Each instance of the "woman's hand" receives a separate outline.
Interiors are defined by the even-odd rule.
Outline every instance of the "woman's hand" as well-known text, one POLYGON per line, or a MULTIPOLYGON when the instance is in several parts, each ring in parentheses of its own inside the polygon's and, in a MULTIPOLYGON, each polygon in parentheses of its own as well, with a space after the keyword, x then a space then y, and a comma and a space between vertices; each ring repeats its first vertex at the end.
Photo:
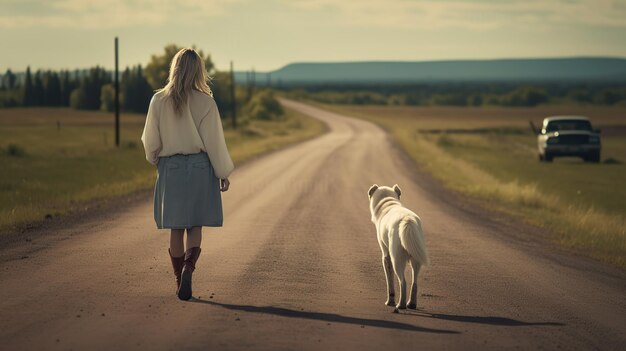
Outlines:
POLYGON ((220 191, 224 192, 228 191, 230 184, 229 180, 227 179, 220 179, 220 191))

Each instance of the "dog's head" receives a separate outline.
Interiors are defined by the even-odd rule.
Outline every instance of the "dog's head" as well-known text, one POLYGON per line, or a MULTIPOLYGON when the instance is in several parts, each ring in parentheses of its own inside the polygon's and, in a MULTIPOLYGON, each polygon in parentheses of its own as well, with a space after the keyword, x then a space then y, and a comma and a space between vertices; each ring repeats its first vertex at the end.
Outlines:
POLYGON ((400 199, 401 191, 400 187, 396 183, 393 187, 381 186, 374 184, 369 189, 368 194, 370 201, 375 199, 379 200, 386 197, 395 197, 396 199, 400 199))
POLYGON ((401 195, 401 191, 400 187, 396 184, 392 187, 384 186, 380 186, 375 184, 370 187, 368 193, 370 204, 370 208, 372 215, 372 221, 374 219, 378 205, 382 200, 392 198, 399 201, 401 195))

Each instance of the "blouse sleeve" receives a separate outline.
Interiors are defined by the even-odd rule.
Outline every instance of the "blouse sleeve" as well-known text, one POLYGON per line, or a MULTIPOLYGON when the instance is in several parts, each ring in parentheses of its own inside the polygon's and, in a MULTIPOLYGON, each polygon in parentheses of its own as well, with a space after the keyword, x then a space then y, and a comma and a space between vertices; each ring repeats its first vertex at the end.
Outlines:
POLYGON ((208 112, 201 121, 199 127, 200 135, 217 177, 221 179, 226 179, 234 169, 234 165, 228 151, 225 139, 220 115, 215 101, 211 98, 208 112))
POLYGON ((147 161, 155 166, 158 161, 158 155, 162 148, 162 143, 159 128, 159 115, 155 96, 153 96, 150 102, 146 119, 145 125, 141 139, 144 146, 147 161))

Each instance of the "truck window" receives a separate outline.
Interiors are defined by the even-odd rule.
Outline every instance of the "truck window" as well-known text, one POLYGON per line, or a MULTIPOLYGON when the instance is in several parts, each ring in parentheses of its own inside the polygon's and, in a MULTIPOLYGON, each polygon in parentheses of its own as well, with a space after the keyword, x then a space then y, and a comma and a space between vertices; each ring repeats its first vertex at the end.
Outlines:
POLYGON ((592 129, 591 123, 589 121, 581 120, 558 120, 547 123, 549 124, 546 127, 546 132, 564 131, 571 130, 578 130, 591 131, 592 129))

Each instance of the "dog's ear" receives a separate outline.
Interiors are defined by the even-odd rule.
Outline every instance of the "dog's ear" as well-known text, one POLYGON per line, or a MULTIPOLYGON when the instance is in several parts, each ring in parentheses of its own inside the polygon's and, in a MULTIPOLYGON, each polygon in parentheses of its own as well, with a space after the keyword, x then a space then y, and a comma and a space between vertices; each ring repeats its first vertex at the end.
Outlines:
POLYGON ((372 185, 369 189, 368 194, 368 196, 371 198, 374 192, 377 190, 379 186, 376 184, 372 185))
POLYGON ((400 187, 396 184, 393 187, 393 189, 397 194, 399 198, 401 194, 401 190, 400 187))

